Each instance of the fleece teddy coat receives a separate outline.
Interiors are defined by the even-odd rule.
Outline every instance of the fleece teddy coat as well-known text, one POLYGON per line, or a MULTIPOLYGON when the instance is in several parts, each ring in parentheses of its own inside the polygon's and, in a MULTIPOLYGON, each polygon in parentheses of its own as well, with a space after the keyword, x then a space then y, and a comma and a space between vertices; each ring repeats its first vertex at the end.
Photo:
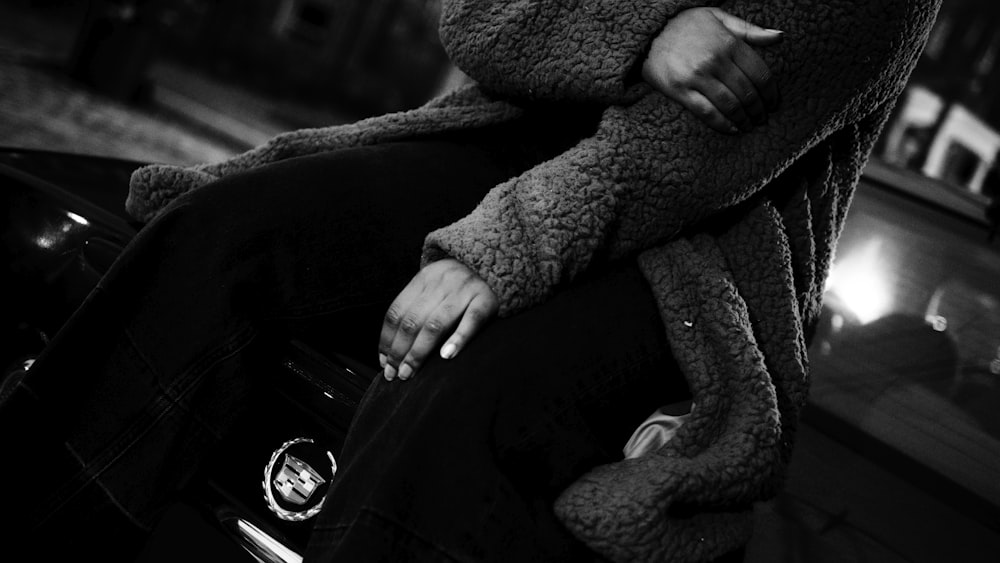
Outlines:
POLYGON ((852 193, 871 148, 919 54, 940 0, 519 0, 445 0, 440 35, 455 63, 478 82, 414 110, 336 127, 293 131, 225 162, 186 168, 156 165, 135 171, 126 208, 139 219, 150 220, 173 198, 221 177, 288 157, 515 120, 531 101, 576 101, 606 105, 596 133, 560 155, 494 188, 470 215, 426 237, 424 262, 452 255, 477 271, 499 297, 504 316, 541 302, 581 272, 617 258, 637 258, 658 300, 668 341, 694 396, 692 416, 671 441, 652 454, 593 469, 562 494, 554 509, 569 530, 595 550, 616 561, 695 561, 713 558, 748 541, 751 504, 777 491, 807 391, 806 337, 819 312, 824 281, 852 193), (693 115, 637 80, 637 70, 654 36, 682 9, 713 4, 750 21, 786 32, 781 45, 758 49, 776 77, 783 102, 765 125, 732 137, 713 132, 693 115))

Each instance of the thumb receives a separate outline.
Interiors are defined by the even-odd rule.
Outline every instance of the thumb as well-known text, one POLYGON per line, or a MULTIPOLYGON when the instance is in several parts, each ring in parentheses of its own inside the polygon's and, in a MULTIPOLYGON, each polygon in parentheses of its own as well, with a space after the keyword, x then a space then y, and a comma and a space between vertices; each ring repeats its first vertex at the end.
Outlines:
POLYGON ((713 13, 718 20, 722 23, 725 28, 736 36, 752 46, 766 46, 775 44, 781 41, 783 34, 781 30, 763 28, 719 9, 714 9, 713 13))

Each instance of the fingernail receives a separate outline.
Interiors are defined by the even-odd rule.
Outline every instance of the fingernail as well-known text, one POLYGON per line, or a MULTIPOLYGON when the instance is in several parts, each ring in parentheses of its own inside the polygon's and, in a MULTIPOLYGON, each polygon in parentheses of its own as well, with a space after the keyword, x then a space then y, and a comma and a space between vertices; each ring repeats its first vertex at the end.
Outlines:
POLYGON ((734 135, 739 133, 741 131, 735 126, 730 124, 729 129, 729 133, 734 135))
POLYGON ((453 343, 448 342, 441 349, 440 354, 442 358, 447 359, 451 359, 456 355, 457 351, 457 346, 453 343))
POLYGON ((379 356, 379 361, 380 367, 385 368, 387 363, 387 356, 384 354, 380 353, 379 356))
POLYGON ((386 365, 384 368, 384 376, 387 381, 392 381, 396 376, 396 369, 391 365, 386 365))
POLYGON ((781 30, 771 28, 769 28, 765 30, 766 32, 782 35, 785 33, 781 30))
POLYGON ((413 371, 409 364, 404 363, 399 369, 398 375, 401 380, 407 380, 412 375, 413 371))

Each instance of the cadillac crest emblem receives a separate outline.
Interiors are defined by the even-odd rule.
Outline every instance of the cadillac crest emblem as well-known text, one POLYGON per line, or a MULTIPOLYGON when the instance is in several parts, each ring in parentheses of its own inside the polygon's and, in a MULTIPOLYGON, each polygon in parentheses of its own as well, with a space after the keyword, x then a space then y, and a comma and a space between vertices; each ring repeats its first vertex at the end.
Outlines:
POLYGON ((318 513, 322 506, 329 483, 338 469, 333 455, 316 445, 311 438, 298 438, 286 442, 273 453, 265 469, 263 483, 265 500, 270 510, 280 518, 289 521, 300 521, 308 519, 318 513))
POLYGON ((312 469, 308 464, 289 454, 285 453, 281 470, 273 482, 274 487, 284 500, 297 505, 304 505, 309 499, 318 486, 326 482, 323 478, 312 469))

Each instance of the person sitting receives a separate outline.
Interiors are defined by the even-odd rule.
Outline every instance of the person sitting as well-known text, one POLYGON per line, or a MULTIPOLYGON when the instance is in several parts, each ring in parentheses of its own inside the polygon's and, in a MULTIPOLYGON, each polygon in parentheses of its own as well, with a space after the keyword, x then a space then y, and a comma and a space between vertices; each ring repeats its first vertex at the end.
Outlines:
MULTIPOLYGON (((126 209, 147 224, 0 407, 0 445, 31 463, 31 487, 15 487, 11 500, 21 516, 10 534, 15 544, 33 541, 35 552, 136 551, 166 505, 198 469, 199 461, 229 434, 252 394, 261 392, 258 371, 278 341, 304 332, 361 355, 381 370, 356 413, 341 458, 341 467, 312 531, 306 560, 521 561, 705 561, 736 551, 749 539, 752 504, 778 492, 808 388, 807 349, 836 239, 865 160, 920 52, 939 5, 935 0, 732 0, 721 8, 690 0, 564 2, 453 0, 444 3, 440 36, 453 60, 475 82, 416 109, 341 126, 289 132, 230 160, 188 168, 152 164, 134 172, 126 209), (623 455, 622 448, 650 413, 673 403, 691 404, 679 427, 623 455)), ((4 481, 23 482, 23 467, 5 464, 4 481)))

